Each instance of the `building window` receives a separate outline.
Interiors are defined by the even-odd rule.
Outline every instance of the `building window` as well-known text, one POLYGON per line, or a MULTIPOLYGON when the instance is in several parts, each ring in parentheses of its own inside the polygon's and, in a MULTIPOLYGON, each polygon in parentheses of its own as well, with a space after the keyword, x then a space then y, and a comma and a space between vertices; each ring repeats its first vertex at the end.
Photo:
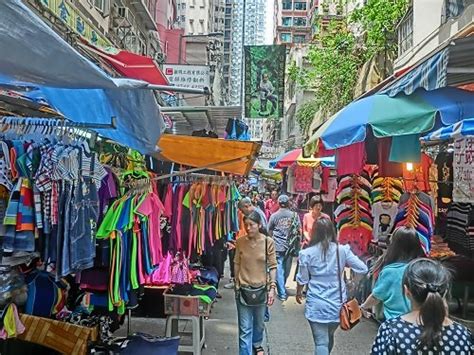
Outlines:
POLYGON ((292 1, 283 1, 282 5, 282 9, 285 10, 292 10, 292 1))
POLYGON ((295 34, 293 38, 293 43, 305 43, 306 41, 306 35, 296 34, 295 34))
POLYGON ((307 10, 307 6, 306 2, 295 2, 294 5, 294 9, 297 10, 301 11, 305 11, 307 10))
POLYGON ((293 20, 293 25, 296 26, 300 26, 305 27, 307 24, 307 19, 304 17, 294 17, 293 20))
POLYGON ((280 33, 280 41, 283 42, 287 43, 291 42, 291 33, 280 33))
POLYGON ((292 17, 282 17, 282 25, 288 27, 292 26, 292 17))
POLYGON ((103 13, 105 10, 105 0, 93 0, 93 4, 96 9, 103 13))
POLYGON ((186 3, 182 2, 184 3, 181 3, 181 9, 184 10, 186 9, 186 3))
POLYGON ((413 12, 414 11, 410 10, 400 24, 398 31, 399 56, 403 54, 408 50, 413 47, 413 12))
POLYGON ((226 7, 225 12, 225 14, 229 15, 232 14, 232 8, 226 7))

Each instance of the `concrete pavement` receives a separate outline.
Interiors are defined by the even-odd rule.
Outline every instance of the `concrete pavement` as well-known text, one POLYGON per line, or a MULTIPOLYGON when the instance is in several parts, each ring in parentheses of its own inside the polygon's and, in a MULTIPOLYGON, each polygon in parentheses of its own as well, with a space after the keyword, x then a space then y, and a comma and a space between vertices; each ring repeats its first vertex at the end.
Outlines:
MULTIPOLYGON (((310 328, 304 316, 304 305, 298 305, 295 300, 295 282, 289 281, 287 285, 291 295, 287 301, 283 303, 277 300, 271 310, 271 318, 268 324, 268 336, 271 355, 311 355, 315 352, 310 328)), ((233 290, 226 290, 221 287, 220 291, 223 297, 214 306, 211 316, 206 322, 206 342, 207 348, 203 351, 203 355, 216 354, 238 354, 238 332, 236 308, 233 290)), ((335 338, 335 347, 331 355, 348 355, 369 354, 378 326, 372 321, 364 320, 352 330, 348 332, 337 330, 335 338)), ((158 319, 132 318, 132 332, 141 332, 164 336, 164 320, 158 319)), ((118 334, 124 335, 125 327, 118 334)), ((221 281, 222 286, 227 280, 227 278, 221 281)))

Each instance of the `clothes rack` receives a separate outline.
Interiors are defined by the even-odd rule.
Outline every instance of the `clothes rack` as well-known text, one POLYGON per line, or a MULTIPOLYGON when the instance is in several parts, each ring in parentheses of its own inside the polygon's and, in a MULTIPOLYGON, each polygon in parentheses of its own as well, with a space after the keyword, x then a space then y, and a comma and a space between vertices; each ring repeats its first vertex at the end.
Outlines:
POLYGON ((4 117, 0 119, 0 124, 5 125, 31 125, 38 126, 59 127, 70 128, 99 129, 116 129, 116 120, 113 116, 110 123, 96 123, 78 122, 66 121, 60 118, 53 118, 49 119, 39 118, 9 117, 4 117))

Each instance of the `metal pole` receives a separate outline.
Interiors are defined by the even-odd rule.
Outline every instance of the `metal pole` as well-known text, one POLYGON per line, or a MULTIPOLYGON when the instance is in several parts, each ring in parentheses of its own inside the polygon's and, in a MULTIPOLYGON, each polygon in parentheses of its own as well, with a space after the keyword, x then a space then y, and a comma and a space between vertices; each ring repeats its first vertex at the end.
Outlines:
POLYGON ((246 0, 243 0, 242 26, 242 53, 241 74, 242 76, 241 81, 242 85, 241 90, 241 98, 240 103, 242 107, 242 118, 246 117, 245 116, 245 99, 244 101, 245 93, 245 71, 244 73, 245 67, 245 28, 246 6, 246 0))
POLYGON ((182 62, 182 44, 183 36, 181 33, 179 36, 179 48, 178 52, 179 52, 178 64, 181 64, 182 62))
POLYGON ((208 87, 206 87, 203 89, 197 89, 181 87, 177 87, 169 85, 158 85, 150 84, 148 85, 143 87, 142 89, 147 89, 161 91, 169 91, 183 93, 195 94, 210 95, 210 91, 208 87))

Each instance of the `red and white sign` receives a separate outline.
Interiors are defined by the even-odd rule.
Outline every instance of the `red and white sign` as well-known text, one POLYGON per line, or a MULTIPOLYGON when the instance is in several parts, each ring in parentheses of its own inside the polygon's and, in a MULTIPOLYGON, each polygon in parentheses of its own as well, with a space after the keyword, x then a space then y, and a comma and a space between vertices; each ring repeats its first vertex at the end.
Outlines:
POLYGON ((204 89, 205 87, 210 88, 210 71, 209 66, 201 65, 184 65, 168 64, 164 64, 163 67, 164 73, 168 80, 171 85, 188 88, 197 89, 204 89))

